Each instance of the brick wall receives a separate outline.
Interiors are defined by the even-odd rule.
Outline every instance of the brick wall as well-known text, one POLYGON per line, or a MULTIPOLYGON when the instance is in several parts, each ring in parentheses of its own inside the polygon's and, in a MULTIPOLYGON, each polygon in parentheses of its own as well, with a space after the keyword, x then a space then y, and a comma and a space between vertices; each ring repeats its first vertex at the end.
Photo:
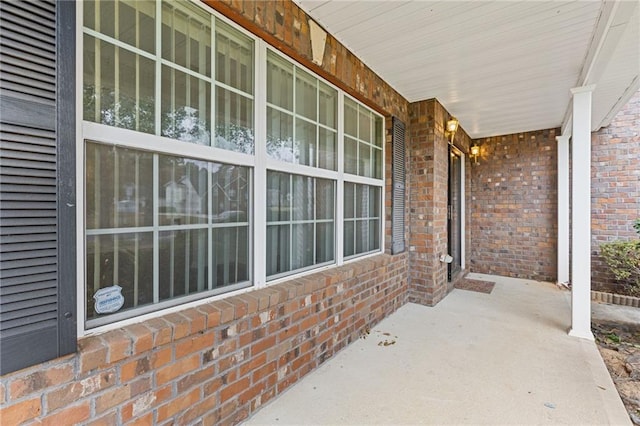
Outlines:
POLYGON ((361 335, 406 302, 406 281, 407 255, 381 255, 256 291, 210 303, 99 335, 80 339, 78 353, 0 378, 1 424, 12 425, 32 420, 53 425, 84 423, 93 425, 132 424, 234 424, 241 421, 361 335))
MULTIPOLYGON (((408 253, 397 255, 378 255, 238 296, 229 297, 96 336, 80 339, 76 354, 0 377, 0 416, 3 425, 36 422, 53 425, 66 424, 235 424, 248 416, 394 311, 407 302, 408 253)), ((220 0, 206 3, 387 117, 385 186, 387 201, 391 199, 391 155, 390 116, 396 116, 408 124, 408 102, 329 34, 322 65, 313 64, 311 57, 308 16, 292 1, 264 2, 220 0)), ((390 212, 387 204, 385 235, 390 236, 390 212)), ((389 252, 391 239, 387 236, 385 248, 389 252)))
POLYGON ((471 164, 470 170, 471 180, 471 201, 468 207, 471 218, 470 232, 472 244, 470 251, 470 268, 472 272, 550 281, 555 281, 557 270, 557 145, 555 138, 559 133, 559 128, 479 139, 475 141, 480 145, 481 153, 477 164, 471 164))
POLYGON ((619 285, 601 257, 599 247, 601 243, 618 240, 627 240, 639 237, 632 226, 635 219, 640 217, 640 93, 639 91, 617 115, 608 127, 592 134, 592 289, 603 291, 615 291, 619 285))
MULTIPOLYGON (((447 227, 448 153, 448 143, 444 133, 446 123, 450 115, 437 100, 432 99, 410 104, 410 123, 408 151, 410 155, 408 173, 410 181, 409 197, 410 209, 409 217, 410 229, 409 251, 410 249, 409 301, 433 306, 443 298, 451 288, 447 283, 447 265, 439 261, 440 256, 447 253, 448 243, 447 227)), ((469 139, 463 129, 459 127, 455 142, 465 153, 468 149, 469 139)))

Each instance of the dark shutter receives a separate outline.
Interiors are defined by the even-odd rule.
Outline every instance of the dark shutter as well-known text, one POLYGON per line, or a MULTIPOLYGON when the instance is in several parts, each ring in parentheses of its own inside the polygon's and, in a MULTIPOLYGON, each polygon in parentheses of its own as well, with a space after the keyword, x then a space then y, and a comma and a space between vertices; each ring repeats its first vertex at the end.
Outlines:
POLYGON ((406 154, 405 147, 405 125, 401 121, 394 117, 392 121, 392 147, 393 151, 392 164, 392 182, 393 186, 392 191, 392 254, 402 253, 405 249, 405 181, 406 177, 405 170, 405 158, 406 154))
POLYGON ((62 215, 71 213, 58 208, 62 203, 74 205, 75 190, 74 163, 60 164, 60 157, 73 158, 75 126, 74 98, 75 48, 75 5, 71 2, 37 1, 0 1, 0 345, 0 375, 75 351, 75 280, 70 271, 75 269, 75 247, 74 217, 62 219, 62 215), (72 257, 65 254, 63 263, 59 249, 63 240, 72 257), (56 50, 56 45, 64 48, 65 52, 56 50), (64 47, 55 39, 69 44, 64 47), (57 60, 64 54, 65 61, 57 60))

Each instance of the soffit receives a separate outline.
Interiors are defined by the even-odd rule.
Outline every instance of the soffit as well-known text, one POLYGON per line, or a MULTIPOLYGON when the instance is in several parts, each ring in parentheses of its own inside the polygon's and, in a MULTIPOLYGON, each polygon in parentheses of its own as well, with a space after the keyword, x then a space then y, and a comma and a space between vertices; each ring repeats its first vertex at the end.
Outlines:
POLYGON ((583 84, 595 84, 593 116, 593 129, 607 123, 607 117, 617 110, 639 85, 638 15, 640 7, 628 7, 606 22, 612 4, 599 1, 559 1, 549 2, 527 1, 385 1, 297 0, 298 4, 314 19, 395 89, 411 102, 432 98, 437 98, 451 114, 457 116, 463 128, 473 138, 558 127, 566 122, 571 98, 570 89, 583 84), (585 79, 585 69, 596 69, 585 79), (616 36, 602 43, 614 31, 616 36))

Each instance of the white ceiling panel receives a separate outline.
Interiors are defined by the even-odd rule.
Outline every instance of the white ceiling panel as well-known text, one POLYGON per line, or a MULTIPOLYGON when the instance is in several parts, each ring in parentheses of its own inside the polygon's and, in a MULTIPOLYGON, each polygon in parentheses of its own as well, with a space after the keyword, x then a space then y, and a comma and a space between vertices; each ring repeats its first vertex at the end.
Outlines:
POLYGON ((474 138, 561 126, 570 105, 570 88, 584 84, 593 84, 594 72, 588 81, 581 81, 586 71, 596 64, 598 73, 594 95, 594 121, 604 122, 604 117, 615 109, 616 100, 628 96, 640 73, 640 51, 638 33, 640 7, 631 7, 638 2, 566 1, 394 1, 296 0, 304 10, 388 83, 411 102, 435 97, 454 115, 458 117, 463 128, 474 138))

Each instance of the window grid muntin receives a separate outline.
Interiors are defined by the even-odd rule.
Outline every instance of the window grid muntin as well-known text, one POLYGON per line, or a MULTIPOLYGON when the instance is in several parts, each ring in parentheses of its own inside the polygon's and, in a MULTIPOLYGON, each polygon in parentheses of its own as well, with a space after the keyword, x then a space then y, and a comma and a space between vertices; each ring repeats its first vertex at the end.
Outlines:
MULTIPOLYGON (((353 253, 348 255, 343 252, 344 259, 349 260, 380 251, 383 243, 382 234, 382 226, 383 222, 382 218, 384 209, 383 202, 383 187, 366 183, 357 183, 344 180, 344 196, 343 221, 344 225, 343 232, 344 234, 348 223, 353 223, 353 234, 351 240, 353 247, 353 253), (377 243, 378 247, 373 247, 369 246, 368 250, 357 251, 358 244, 357 235, 357 227, 358 223, 366 223, 371 230, 371 224, 377 222, 377 227, 375 228, 378 232, 377 243), (376 199, 378 214, 366 214, 362 216, 358 216, 358 187, 366 188, 368 193, 369 198, 372 190, 377 192, 376 199), (347 206, 346 208, 348 194, 346 189, 348 185, 353 187, 353 195, 352 199, 353 211, 353 216, 347 216, 347 206)), ((346 235, 344 237, 343 247, 346 247, 349 242, 346 235)), ((371 201, 369 199, 367 211, 371 205, 371 201)))
MULTIPOLYGON (((288 255, 287 264, 290 269, 285 271, 273 273, 269 275, 268 271, 271 266, 267 265, 267 281, 271 281, 294 274, 326 265, 333 264, 336 262, 336 246, 335 242, 336 222, 336 190, 337 182, 331 179, 321 178, 310 175, 301 175, 280 171, 267 170, 267 182, 269 179, 269 173, 283 176, 287 178, 288 195, 290 199, 287 205, 289 209, 288 218, 279 220, 270 220, 268 216, 266 224, 267 228, 284 226, 288 226, 288 255), (293 230, 296 225, 313 225, 312 258, 312 264, 293 269, 294 257, 294 236, 293 230), (295 185, 294 180, 296 177, 305 179, 310 178, 312 181, 312 192, 313 206, 310 208, 313 213, 313 217, 309 219, 295 219, 293 211, 296 204, 301 202, 295 200, 295 185), (317 224, 328 223, 333 224, 334 233, 331 237, 331 242, 333 246, 333 259, 327 261, 315 263, 318 255, 317 250, 318 237, 317 232, 317 224), (318 219, 317 214, 318 204, 318 181, 321 179, 325 181, 331 183, 332 189, 333 201, 332 218, 324 219, 318 219)), ((269 232, 267 232, 267 243, 269 238, 269 232)), ((267 262, 266 256, 264 261, 267 262)))
MULTIPOLYGON (((337 119, 336 124, 338 136, 335 142, 335 162, 337 170, 337 183, 335 187, 335 195, 337 199, 335 203, 336 215, 336 221, 334 230, 337 244, 342 240, 342 198, 341 193, 343 185, 343 175, 342 171, 343 163, 343 151, 342 146, 344 137, 342 132, 343 122, 343 106, 344 99, 350 99, 348 95, 338 88, 337 92, 338 98, 338 107, 335 113, 337 119)), ((274 162, 274 160, 265 159, 259 152, 258 145, 254 154, 259 158, 255 160, 251 157, 244 154, 228 151, 221 152, 220 148, 210 147, 211 153, 203 150, 201 146, 195 146, 191 148, 196 154, 200 158, 212 161, 219 161, 219 158, 225 158, 225 161, 231 162, 240 165, 242 164, 259 167, 253 171, 258 176, 266 175, 265 165, 274 162), (225 155, 230 157, 230 159, 226 159, 225 155), (258 173, 259 169, 263 170, 258 173)), ((266 88, 262 75, 266 74, 266 51, 271 48, 266 46, 266 43, 249 34, 254 39, 254 62, 254 84, 260 88, 266 88)), ((256 100, 254 103, 254 122, 256 135, 260 134, 264 135, 264 131, 260 129, 264 126, 264 121, 261 116, 266 104, 266 90, 260 90, 254 94, 256 100)), ((102 136, 101 132, 94 132, 95 129, 99 129, 107 127, 97 123, 85 122, 82 127, 91 129, 92 139, 100 140, 100 142, 113 143, 113 142, 102 136)), ((326 169, 317 169, 315 173, 308 170, 309 166, 301 166, 289 163, 289 166, 296 171, 296 173, 312 175, 316 173, 325 177, 330 171, 326 169)), ((157 137, 160 142, 160 152, 171 154, 181 154, 183 149, 178 144, 175 149, 161 137, 157 137)), ((373 185, 382 187, 384 182, 380 179, 363 177, 352 175, 348 179, 355 182, 363 182, 373 185)), ((254 265, 254 269, 260 271, 262 267, 256 266, 261 262, 257 262, 254 258, 255 254, 264 256, 264 250, 259 250, 256 254, 255 250, 249 250, 250 264, 254 265)), ((251 222, 249 226, 250 230, 249 235, 252 240, 264 233, 253 226, 258 223, 251 222)), ((222 21, 246 34, 246 30, 239 27, 224 17, 215 15, 215 19, 222 21)), ((343 263, 341 243, 335 247, 335 255, 338 265, 343 263)), ((140 315, 144 318, 150 318, 155 316, 145 309, 140 309, 140 315)), ((125 134, 132 131, 118 128, 111 128, 118 134, 125 134)), ((335 89, 335 86, 328 83, 311 72, 312 75, 331 88, 335 89)), ((254 214, 259 213, 261 203, 257 203, 252 210, 254 214)), ((140 148, 141 144, 135 140, 128 140, 132 146, 140 148)), ((380 232, 380 246, 384 248, 384 233, 380 232)), ((284 58, 285 61, 292 62, 289 58, 284 56, 281 52, 275 51, 276 54, 284 58)), ((265 285, 264 279, 259 279, 257 282, 258 288, 265 285)), ((79 326, 79 333, 84 335, 85 331, 82 327, 82 322, 78 322, 79 326)), ((153 136, 146 136, 143 134, 141 139, 146 140, 153 139, 153 136)), ((101 326, 95 331, 101 331, 112 327, 101 326)), ((165 304, 161 301, 157 309, 165 309, 165 304)), ((274 169, 281 169, 280 165, 272 164, 270 167, 274 169)), ((117 314, 112 314, 113 321, 122 321, 117 318, 117 314)), ((254 192, 254 196, 257 200, 262 198, 254 192)), ((82 79, 78 79, 80 88, 82 88, 82 79)), ((256 144, 265 139, 256 138, 256 144)), ((356 101, 359 106, 367 109, 367 107, 356 101)), ((315 265, 309 269, 316 269, 321 265, 315 265)), ((211 110, 212 116, 214 115, 215 104, 211 110)), ((296 63, 296 66, 299 66, 307 72, 308 70, 296 63)), ((377 113, 372 111, 375 116, 382 118, 377 113)), ((383 121, 381 119, 381 128, 384 129, 383 121)), ((193 303, 185 300, 188 305, 193 305, 193 303)), ((232 291, 237 290, 231 287, 227 290, 232 291)), ((157 68, 161 66, 161 63, 156 63, 157 68)), ((384 172, 384 160, 382 163, 382 169, 384 172)), ((131 321, 124 320, 125 325, 131 321)), ((160 124, 160 120, 156 119, 155 122, 160 124)), ((156 112, 159 116, 159 111, 156 107, 156 112)), ((151 307, 152 312, 157 308, 151 307)), ((79 49, 80 55, 82 54, 82 49, 79 49)), ((141 149, 148 149, 146 145, 141 149)), ((382 199, 384 199, 384 192, 382 192, 382 199)), ((216 32, 212 31, 212 37, 216 32)), ((212 92, 215 86, 212 85, 212 92)), ((263 220, 258 221, 264 224, 263 220)), ((156 95, 156 100, 160 97, 156 95)), ((78 93, 83 92, 79 89, 78 93)), ((215 121, 212 117, 212 123, 215 121)), ((260 217, 261 213, 256 215, 260 217)), ((156 71, 156 75, 160 74, 156 71)), ((159 134, 158 130, 155 134, 159 134)))
POLYGON ((356 130, 355 134, 348 132, 345 125, 343 136, 345 142, 343 150, 346 154, 346 143, 347 139, 355 140, 355 173, 347 171, 347 159, 345 154, 343 157, 345 174, 350 175, 362 176, 374 179, 383 179, 384 173, 384 164, 383 133, 384 123, 382 122, 379 129, 377 125, 378 120, 383 120, 380 116, 356 100, 345 95, 344 108, 342 119, 346 124, 347 120, 347 108, 351 108, 355 107, 356 130), (361 160, 365 155, 360 152, 363 144, 368 151, 369 161, 368 171, 361 172, 360 167, 361 160), (369 117, 368 131, 370 136, 370 140, 363 139, 362 133, 363 129, 360 122, 362 114, 369 117), (378 154, 380 163, 375 162, 376 154, 378 154), (378 129, 381 134, 376 138, 378 129))
MULTIPOLYGON (((267 99, 266 103, 267 107, 266 113, 269 108, 284 114, 292 118, 292 144, 296 144, 297 137, 298 120, 315 126, 314 155, 312 164, 303 163, 294 159, 290 163, 328 170, 336 172, 338 169, 338 121, 340 120, 338 116, 338 106, 341 92, 310 71, 305 69, 279 53, 268 47, 266 68, 267 75, 270 71, 270 65, 281 69, 281 63, 285 62, 289 67, 292 85, 291 102, 291 110, 277 104, 271 102, 267 99), (303 73, 300 75, 308 76, 314 80, 314 87, 316 95, 315 100, 315 119, 312 119, 298 112, 297 97, 297 90, 298 73, 303 73), (335 99, 334 110, 334 116, 335 128, 321 122, 320 114, 320 102, 322 90, 334 90, 335 99), (333 154, 333 167, 329 168, 320 166, 320 129, 327 131, 334 135, 333 154)), ((269 158, 278 161, 283 161, 289 163, 289 161, 276 158, 269 154, 267 154, 269 158)), ((292 147, 292 156, 295 154, 292 147)), ((267 87, 264 92, 268 92, 267 87)))
MULTIPOLYGON (((152 301, 138 307, 138 276, 135 272, 133 290, 134 294, 133 307, 113 314, 85 318, 87 327, 93 327, 127 318, 135 317, 145 312, 152 312, 166 307, 179 305, 187 302, 249 286, 253 278, 253 273, 250 262, 252 257, 251 221, 225 222, 213 222, 213 175, 212 170, 216 165, 224 167, 225 163, 194 159, 207 165, 207 222, 181 225, 161 225, 159 221, 160 215, 160 196, 159 192, 160 182, 160 156, 179 158, 174 155, 169 155, 152 151, 148 153, 153 159, 153 226, 133 226, 109 228, 90 228, 85 225, 85 235, 89 237, 114 236, 113 259, 112 271, 114 284, 118 284, 119 262, 118 244, 120 235, 152 233, 153 270, 152 301), (160 234, 164 232, 185 231, 189 232, 195 230, 206 230, 208 238, 207 243, 207 288, 173 298, 160 300, 160 234), (226 228, 246 228, 247 238, 246 242, 247 250, 246 280, 213 286, 213 269, 215 265, 213 257, 213 241, 212 234, 215 229, 224 229, 226 228)), ((247 217, 253 210, 252 199, 253 187, 251 170, 248 166, 229 165, 244 169, 248 180, 246 189, 247 217)), ((113 149, 115 158, 120 158, 116 150, 121 149, 136 154, 144 152, 138 149, 86 140, 85 144, 91 144, 100 147, 113 149)), ((103 271, 99 264, 100 252, 98 247, 94 256, 94 267, 93 292, 97 291, 101 286, 98 271, 103 271)), ((91 298, 86 296, 84 302, 88 309, 91 298)), ((114 173, 115 188, 120 174, 114 173)), ((89 286, 88 271, 85 277, 87 287, 89 286)), ((140 256, 139 250, 134 250, 136 259, 140 256)), ((235 267, 237 276, 238 263, 236 258, 235 267)), ((139 241, 135 240, 136 248, 139 241)), ((137 268, 138 261, 133 266, 137 268)), ((184 283, 186 289, 188 281, 184 283)), ((101 162, 95 162, 99 166, 101 162)))

